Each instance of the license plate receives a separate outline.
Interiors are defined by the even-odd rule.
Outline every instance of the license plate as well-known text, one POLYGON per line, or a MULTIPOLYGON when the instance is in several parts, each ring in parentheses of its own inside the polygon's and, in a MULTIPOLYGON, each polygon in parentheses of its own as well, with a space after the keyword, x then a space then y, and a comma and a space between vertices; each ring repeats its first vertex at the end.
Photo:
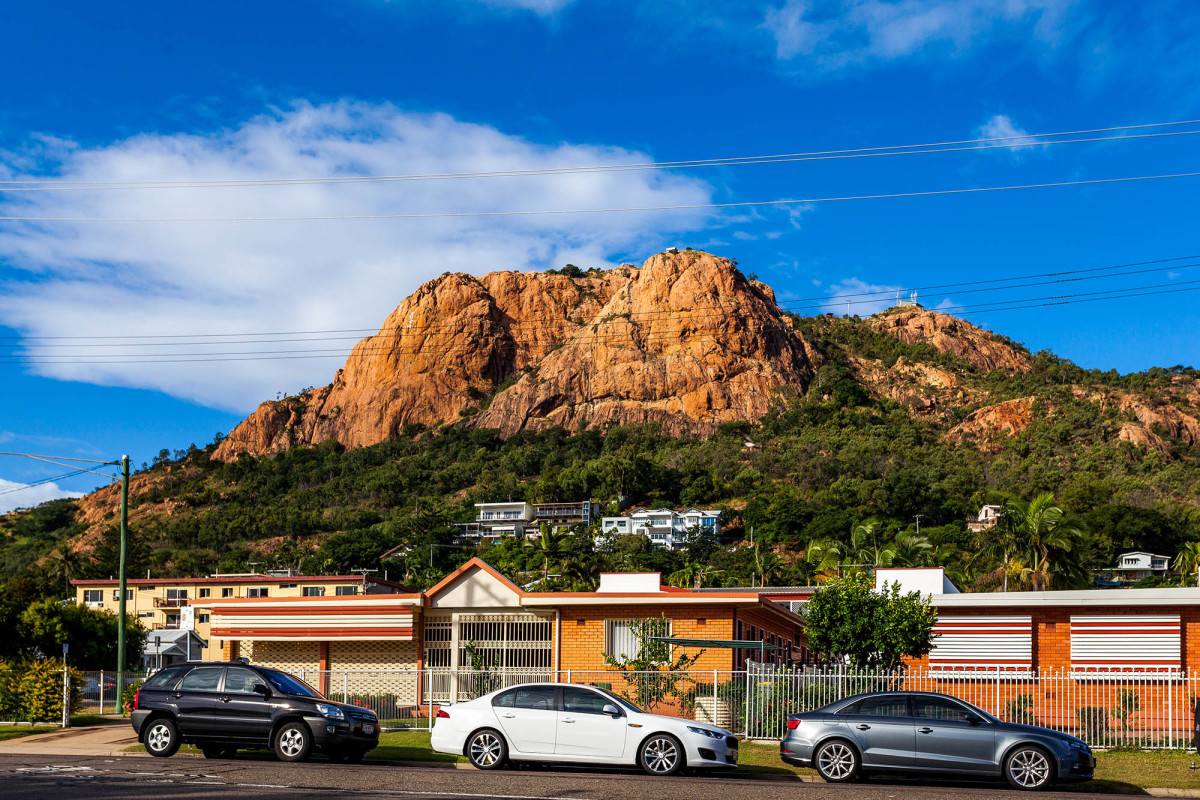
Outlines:
POLYGON ((375 733, 375 726, 372 724, 364 724, 362 727, 362 733, 369 735, 375 733))

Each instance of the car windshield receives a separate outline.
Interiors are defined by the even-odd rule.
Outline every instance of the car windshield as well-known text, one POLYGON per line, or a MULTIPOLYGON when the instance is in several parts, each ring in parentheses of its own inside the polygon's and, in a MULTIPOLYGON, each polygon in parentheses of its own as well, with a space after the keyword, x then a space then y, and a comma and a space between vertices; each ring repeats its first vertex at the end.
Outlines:
POLYGON ((323 695, 305 682, 287 673, 268 669, 260 669, 261 673, 266 677, 277 690, 285 694, 320 699, 324 699, 323 695))

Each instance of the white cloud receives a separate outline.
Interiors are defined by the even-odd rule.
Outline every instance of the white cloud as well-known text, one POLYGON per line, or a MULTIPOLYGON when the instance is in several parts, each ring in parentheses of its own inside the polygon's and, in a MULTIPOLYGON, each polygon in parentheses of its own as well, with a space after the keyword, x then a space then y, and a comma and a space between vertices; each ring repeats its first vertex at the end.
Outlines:
POLYGON ((864 317, 880 312, 895 305, 895 293, 902 288, 898 286, 872 284, 857 278, 849 278, 829 286, 829 295, 839 297, 821 302, 821 312, 864 317))
POLYGON ((1062 33, 1061 19, 1075 0, 837 0, 828 3, 811 0, 786 0, 783 5, 768 7, 762 26, 773 36, 777 58, 785 61, 800 60, 824 72, 935 53, 954 57, 1001 37, 1020 42, 1032 41, 1044 47, 1056 45, 1062 33))
MULTIPOLYGON (((652 252, 680 233, 704 227, 714 216, 704 211, 373 221, 198 223, 0 223, 0 304, 0 322, 31 336, 146 335, 376 328, 390 311, 419 284, 444 272, 540 269, 564 264, 607 265, 652 252)), ((212 135, 142 135, 93 149, 58 140, 40 140, 26 152, 0 159, 0 173, 34 172, 74 180, 240 179, 302 176, 391 175, 541 168, 652 160, 645 154, 596 145, 542 145, 442 114, 407 113, 391 105, 343 102, 319 106, 297 103, 212 135)), ((416 182, 148 191, 58 192, 6 195, 0 213, 36 216, 181 217, 302 216, 681 205, 709 202, 712 187, 700 180, 661 171, 416 182)), ((343 359, 333 358, 189 363, 63 364, 34 366, 39 374, 62 379, 155 389, 217 407, 243 411, 276 392, 327 383, 343 359)), ((357 336, 345 340, 313 343, 119 348, 58 348, 40 352, 120 354, 172 351, 201 353, 350 347, 357 336)))
POLYGON ((1028 135, 1027 131, 1016 125, 1008 115, 998 114, 991 117, 976 129, 976 137, 983 139, 992 139, 1003 140, 988 143, 988 146, 1008 149, 1016 156, 1039 149, 1028 146, 1041 141, 1038 137, 1028 135))
POLYGON ((53 482, 39 484, 34 486, 26 484, 0 479, 0 514, 5 514, 20 508, 29 508, 50 500, 62 498, 76 498, 84 496, 84 492, 76 492, 63 489, 53 482))
POLYGON ((502 10, 528 11, 541 16, 551 16, 557 13, 563 8, 572 3, 574 0, 477 0, 482 4, 491 8, 502 10))

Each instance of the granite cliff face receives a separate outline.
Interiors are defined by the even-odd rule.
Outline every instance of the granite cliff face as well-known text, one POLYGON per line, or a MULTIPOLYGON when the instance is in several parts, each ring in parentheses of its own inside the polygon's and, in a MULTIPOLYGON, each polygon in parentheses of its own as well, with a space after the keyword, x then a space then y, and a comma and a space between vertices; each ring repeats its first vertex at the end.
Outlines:
POLYGON ((867 321, 868 325, 878 331, 884 332, 910 344, 927 343, 940 352, 957 356, 983 371, 1001 370, 1008 373, 1027 372, 1032 368, 1027 354, 1002 341, 992 334, 958 318, 922 308, 911 307, 887 311, 867 321))
POLYGON ((389 316, 378 333, 358 343, 330 385, 283 401, 266 402, 228 435, 213 457, 229 461, 244 452, 257 455, 332 439, 350 448, 391 439, 410 423, 433 425, 456 422, 500 429, 504 434, 559 425, 575 430, 608 423, 659 422, 673 432, 711 432, 723 421, 756 419, 766 412, 773 393, 787 386, 802 392, 813 371, 804 342, 765 285, 748 281, 730 261, 697 251, 656 254, 639 269, 625 267, 579 278, 543 273, 492 272, 479 278, 449 273, 420 287, 389 316))

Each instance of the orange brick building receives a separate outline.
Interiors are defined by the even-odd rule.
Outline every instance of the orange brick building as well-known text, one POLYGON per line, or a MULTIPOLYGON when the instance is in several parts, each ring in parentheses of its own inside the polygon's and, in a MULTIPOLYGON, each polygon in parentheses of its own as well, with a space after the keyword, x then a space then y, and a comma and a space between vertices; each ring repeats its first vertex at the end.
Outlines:
POLYGON ((328 678, 329 671, 351 671, 359 675, 386 670, 409 670, 431 700, 453 700, 463 673, 496 671, 533 680, 598 680, 611 671, 604 656, 637 655, 633 622, 649 619, 662 620, 662 636, 707 642, 672 645, 672 652, 697 656, 691 669, 723 673, 742 668, 748 657, 785 665, 806 661, 808 655, 800 616, 756 592, 695 591, 663 586, 658 573, 620 573, 603 575, 597 591, 584 593, 526 592, 479 559, 473 559, 432 588, 419 594, 389 596, 385 599, 361 597, 306 597, 212 602, 212 638, 220 642, 225 657, 248 656, 253 662, 328 678))

